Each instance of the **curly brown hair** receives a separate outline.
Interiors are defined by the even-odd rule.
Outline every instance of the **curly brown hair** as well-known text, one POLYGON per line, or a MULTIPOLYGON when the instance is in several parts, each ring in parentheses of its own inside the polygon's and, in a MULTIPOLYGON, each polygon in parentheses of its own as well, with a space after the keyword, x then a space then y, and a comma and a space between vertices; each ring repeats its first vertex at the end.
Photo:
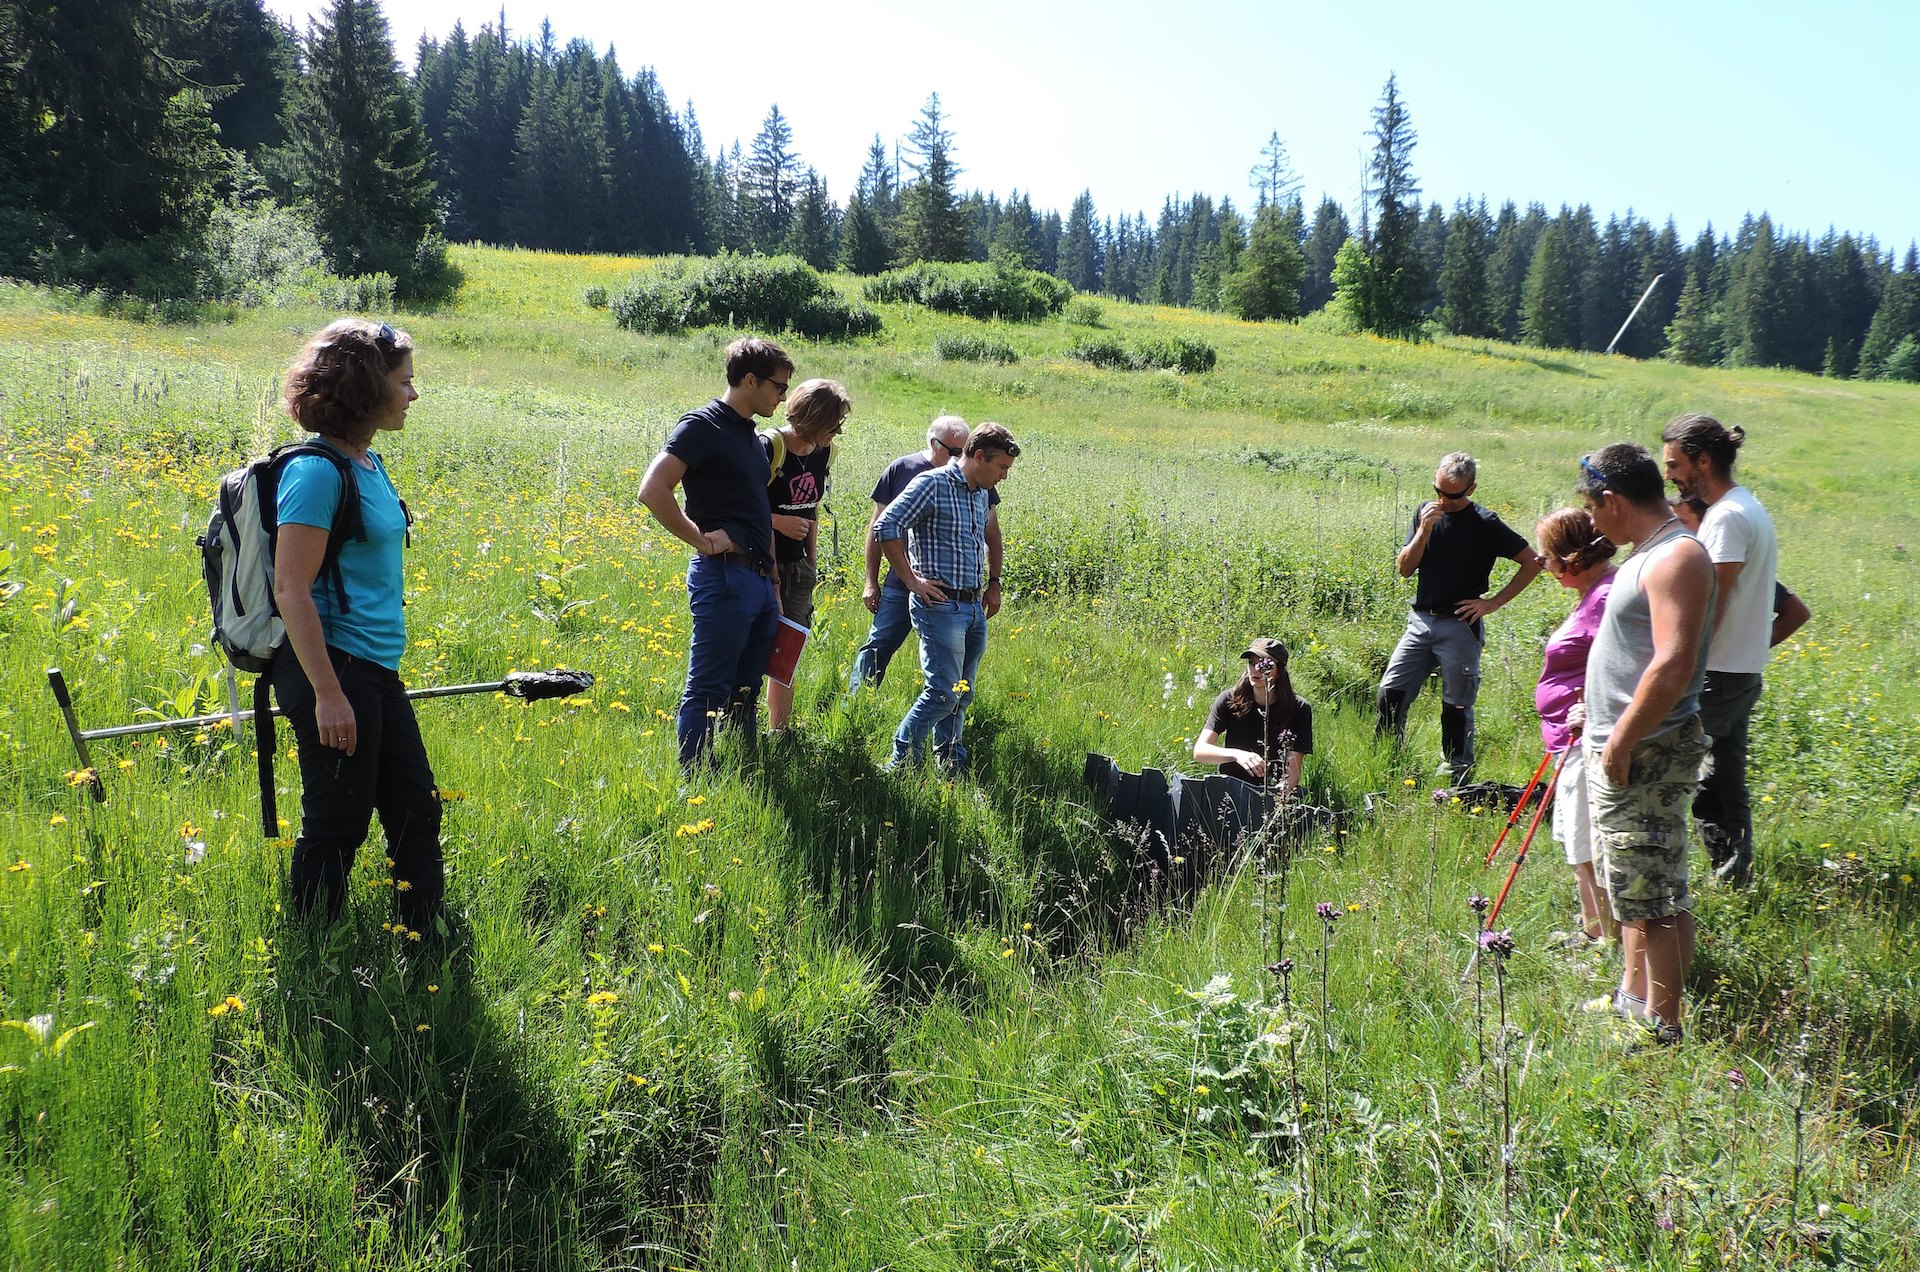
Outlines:
POLYGON ((284 400, 287 413, 302 427, 324 436, 356 440, 368 432, 369 422, 391 403, 393 392, 388 376, 414 348, 410 335, 386 323, 362 318, 344 318, 334 321, 315 336, 285 375, 284 400))
POLYGON ((1536 524, 1536 538, 1540 555, 1557 571, 1576 574, 1599 562, 1611 559, 1617 550, 1612 541, 1597 532, 1590 515, 1585 509, 1565 507, 1549 513, 1536 524))

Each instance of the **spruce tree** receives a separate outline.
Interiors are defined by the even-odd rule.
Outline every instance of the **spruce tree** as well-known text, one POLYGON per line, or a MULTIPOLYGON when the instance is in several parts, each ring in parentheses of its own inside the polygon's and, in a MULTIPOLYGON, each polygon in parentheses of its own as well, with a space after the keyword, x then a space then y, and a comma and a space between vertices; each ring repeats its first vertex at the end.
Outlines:
POLYGON ((1290 200, 1285 209, 1275 202, 1263 202, 1254 215, 1247 245, 1237 269, 1222 282, 1223 298, 1228 309, 1243 320, 1258 321, 1270 319, 1293 320, 1299 316, 1299 289, 1305 268, 1298 241, 1299 202, 1290 200))
POLYGON ((1889 363, 1902 341, 1911 337, 1920 338, 1920 252, 1911 244, 1906 254, 1902 271, 1888 279, 1879 305, 1864 337, 1858 360, 1858 375, 1864 379, 1883 378, 1887 373, 1889 363))
POLYGON ((1260 160, 1249 172, 1249 184, 1256 190, 1256 209, 1268 203, 1283 205, 1298 198, 1303 183, 1293 168, 1288 151, 1275 129, 1260 153, 1260 160))
POLYGON ((1447 330, 1458 336, 1483 337, 1492 334, 1493 329, 1487 280, 1485 238, 1487 230, 1482 217, 1464 204, 1456 208, 1448 227, 1442 265, 1439 274, 1439 289, 1443 298, 1439 314, 1447 330))
POLYGON ((777 103, 773 103, 749 151, 746 167, 739 175, 743 208, 748 206, 749 239, 756 251, 779 252, 788 237, 799 179, 800 161, 792 151, 793 132, 777 103))
POLYGON ((1703 272, 1689 269, 1678 299, 1675 316, 1666 331, 1668 357, 1687 365, 1706 366, 1715 364, 1721 359, 1717 317, 1701 276, 1703 272))
POLYGON ((1763 214, 1752 225, 1751 233, 1742 233, 1746 243, 1730 301, 1729 353, 1737 365, 1772 366, 1780 359, 1781 351, 1776 327, 1779 321, 1779 266, 1776 260, 1774 234, 1770 218, 1763 214))
POLYGON ((843 225, 839 261, 840 268, 854 274, 871 275, 885 271, 891 262, 892 251, 878 217, 864 197, 856 193, 848 202, 843 225))
POLYGON ((404 292, 417 293, 437 284, 445 260, 431 248, 439 229, 433 186, 426 174, 426 145, 407 82, 396 64, 387 25, 374 0, 333 0, 324 21, 311 22, 304 49, 307 72, 300 80, 288 121, 288 141, 273 164, 286 191, 307 208, 333 270, 345 276, 384 272, 394 277, 404 292))
POLYGON ((961 211, 954 184, 961 170, 953 161, 953 133, 946 127, 937 92, 930 95, 909 135, 908 149, 915 180, 902 192, 898 242, 902 260, 960 261, 970 258, 968 225, 961 211))
POLYGON ((1417 243, 1421 212, 1419 188, 1412 174, 1411 155, 1418 138, 1397 88, 1397 77, 1389 75, 1380 103, 1373 111, 1375 145, 1368 165, 1374 216, 1368 248, 1371 296, 1369 329, 1385 335, 1409 337, 1416 333, 1428 281, 1417 243))
POLYGON ((1522 333, 1526 343, 1547 348, 1570 348, 1578 334, 1573 322, 1573 282, 1571 262, 1561 228, 1554 224, 1540 238, 1526 282, 1523 301, 1522 333))
POLYGON ((833 212, 825 183, 814 169, 809 168, 800 183, 787 242, 787 250, 818 270, 831 270, 834 261, 833 212))
POLYGON ((251 157, 283 140, 281 117, 287 86, 295 72, 296 50, 286 31, 265 9, 261 0, 172 0, 177 19, 167 55, 191 66, 186 74, 205 91, 222 144, 251 157))
POLYGON ((1334 296, 1333 271, 1336 257, 1341 247, 1351 237, 1351 230, 1343 208, 1330 197, 1323 195, 1312 220, 1312 224, 1302 248, 1304 263, 1300 308, 1301 314, 1309 314, 1323 308, 1334 296))
POLYGON ((1095 209, 1090 191, 1084 190, 1074 200, 1068 216, 1059 254, 1058 274, 1078 291, 1093 292, 1100 289, 1100 247, 1095 209))

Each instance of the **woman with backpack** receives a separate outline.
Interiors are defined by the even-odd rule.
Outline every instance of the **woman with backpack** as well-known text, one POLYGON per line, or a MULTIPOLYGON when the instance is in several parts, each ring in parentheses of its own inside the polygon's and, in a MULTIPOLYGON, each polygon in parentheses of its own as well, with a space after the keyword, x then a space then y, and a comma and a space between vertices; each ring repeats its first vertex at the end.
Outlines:
MULTIPOLYGON (((775 536, 775 551, 782 618, 810 629, 814 611, 813 594, 817 586, 818 508, 827 491, 834 440, 842 430, 852 406, 845 386, 831 379, 812 379, 794 387, 788 399, 783 426, 761 432, 769 457, 768 499, 775 536)), ((770 678, 767 690, 769 730, 782 733, 792 715, 793 687, 770 678)))
POLYGON ((285 376, 285 406, 292 418, 338 456, 304 455, 288 460, 278 477, 274 597, 286 630, 286 641, 270 671, 276 697, 297 738, 302 781, 302 821, 292 854, 291 888, 295 912, 322 910, 331 922, 343 911, 347 873, 377 811, 385 834, 400 921, 416 939, 433 922, 443 894, 439 796, 413 710, 397 671, 406 644, 401 557, 410 519, 373 444, 381 433, 401 431, 415 399, 412 339, 384 322, 343 317, 314 337, 285 376), (357 496, 358 508, 342 506, 348 495, 357 496))

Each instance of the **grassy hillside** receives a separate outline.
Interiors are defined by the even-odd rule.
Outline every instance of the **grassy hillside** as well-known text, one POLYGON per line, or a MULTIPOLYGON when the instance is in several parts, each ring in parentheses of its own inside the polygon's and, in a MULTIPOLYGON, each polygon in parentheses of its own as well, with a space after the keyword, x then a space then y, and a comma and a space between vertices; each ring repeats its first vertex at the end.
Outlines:
MULTIPOLYGON (((674 419, 718 390, 726 332, 636 338, 581 300, 646 262, 460 249, 465 287, 443 311, 409 315, 422 398, 385 454, 420 523, 407 562, 410 684, 468 681, 558 664, 600 673, 592 696, 556 704, 459 697, 420 708, 444 798, 452 930, 442 942, 394 932, 377 834, 356 869, 348 921, 314 932, 279 913, 289 841, 260 839, 249 741, 224 730, 95 744, 110 802, 88 800, 43 674, 63 667, 85 727, 220 709, 193 544, 218 473, 291 431, 276 407, 277 375, 327 314, 271 311, 198 327, 128 325, 40 291, 0 289, 0 784, 0 950, 5 1264, 24 1267, 1087 1268, 1920 1266, 1914 1235, 1920 776, 1920 390, 1768 372, 1713 372, 1473 342, 1415 346, 1103 301, 1100 326, 992 327, 1021 357, 1008 366, 940 362, 933 342, 984 324, 887 305, 881 337, 840 346, 791 341, 801 375, 841 378, 856 400, 821 541, 828 579, 791 736, 690 785, 674 769, 671 719, 686 655, 685 554, 633 501, 640 473, 674 419), (1646 1054, 1577 1004, 1605 990, 1616 969, 1548 942, 1574 915, 1571 879, 1552 844, 1538 843, 1507 904, 1518 950, 1467 979, 1470 893, 1495 891, 1492 814, 1427 799, 1439 742, 1430 694, 1404 754, 1374 744, 1371 697, 1409 596, 1390 559, 1445 450, 1482 458, 1480 498, 1520 528, 1568 498, 1580 455, 1613 440, 1647 441, 1686 408, 1746 425, 1741 471, 1780 525, 1783 578, 1813 606, 1815 621, 1775 655, 1755 733, 1760 882, 1742 894, 1701 888, 1696 1021, 1679 1053, 1646 1054), (977 771, 955 784, 878 773, 916 672, 901 660, 882 692, 844 699, 846 669, 867 625, 856 582, 871 479, 942 411, 1005 422, 1028 448, 1003 491, 1010 597, 993 630, 968 728, 977 771), (1248 635, 1280 636, 1318 720, 1310 797, 1355 814, 1350 831, 1218 860, 1165 861, 1101 827, 1079 781, 1086 752, 1177 768, 1248 635), (1074 343, 1176 336, 1214 344, 1218 369, 1194 376, 1097 370, 1063 356, 1074 343), (1284 983, 1266 970, 1281 940, 1296 966, 1284 983)), ((1544 580, 1491 621, 1479 720, 1484 773, 1522 781, 1539 756, 1531 699, 1542 641, 1571 603, 1544 580)), ((298 773, 282 728, 282 815, 297 804, 298 773)))

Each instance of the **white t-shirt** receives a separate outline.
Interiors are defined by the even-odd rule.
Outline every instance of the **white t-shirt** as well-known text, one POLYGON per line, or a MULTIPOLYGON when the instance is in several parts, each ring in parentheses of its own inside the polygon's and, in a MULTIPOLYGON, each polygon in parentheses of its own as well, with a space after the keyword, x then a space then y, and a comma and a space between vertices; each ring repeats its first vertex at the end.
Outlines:
POLYGON ((1768 661, 1777 565, 1777 540, 1770 516, 1746 487, 1736 485, 1709 508, 1702 520, 1699 536, 1714 563, 1743 562, 1731 592, 1718 598, 1718 611, 1723 615, 1709 650, 1707 669, 1714 672, 1762 673, 1768 661))

